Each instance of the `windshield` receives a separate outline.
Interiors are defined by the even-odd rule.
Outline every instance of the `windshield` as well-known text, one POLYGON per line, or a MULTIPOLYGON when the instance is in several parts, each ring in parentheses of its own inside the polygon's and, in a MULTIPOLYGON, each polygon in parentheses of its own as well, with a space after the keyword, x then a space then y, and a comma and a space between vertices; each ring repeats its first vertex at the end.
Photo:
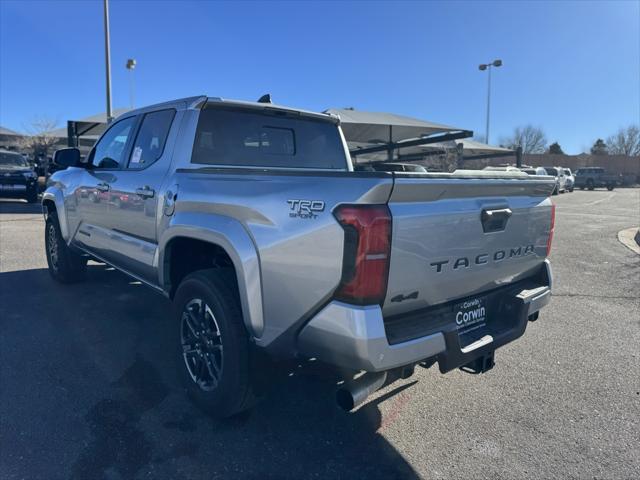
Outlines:
POLYGON ((0 152, 0 166, 24 167, 28 167, 28 163, 26 161, 21 155, 7 152, 0 152))

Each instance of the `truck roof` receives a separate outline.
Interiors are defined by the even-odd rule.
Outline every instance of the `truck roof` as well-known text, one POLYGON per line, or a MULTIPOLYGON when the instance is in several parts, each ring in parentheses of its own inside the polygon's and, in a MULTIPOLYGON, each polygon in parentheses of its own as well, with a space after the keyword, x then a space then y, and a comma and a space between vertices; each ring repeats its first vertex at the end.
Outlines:
POLYGON ((246 108, 265 110, 278 110, 316 118, 327 121, 332 121, 339 124, 339 117, 333 114, 327 113, 316 112, 279 105, 271 103, 255 102, 222 98, 223 97, 211 97, 204 95, 198 95, 159 103, 131 110, 117 118, 123 118, 152 110, 156 110, 160 107, 192 108, 199 109, 203 108, 207 105, 223 104, 227 106, 234 106, 246 108))

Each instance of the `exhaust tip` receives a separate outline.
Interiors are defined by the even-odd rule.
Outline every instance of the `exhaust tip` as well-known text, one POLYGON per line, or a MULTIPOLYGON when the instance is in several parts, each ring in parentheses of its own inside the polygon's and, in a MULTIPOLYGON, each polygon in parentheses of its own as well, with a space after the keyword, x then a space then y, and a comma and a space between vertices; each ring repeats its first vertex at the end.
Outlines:
POLYGON ((336 401, 338 406, 343 410, 347 412, 352 410, 356 406, 352 395, 350 391, 346 389, 342 388, 336 391, 336 401))
POLYGON ((336 401, 339 407, 348 412, 352 410, 365 402, 370 395, 379 389, 385 384, 387 377, 387 372, 380 372, 372 373, 366 373, 338 390, 336 393, 336 401))

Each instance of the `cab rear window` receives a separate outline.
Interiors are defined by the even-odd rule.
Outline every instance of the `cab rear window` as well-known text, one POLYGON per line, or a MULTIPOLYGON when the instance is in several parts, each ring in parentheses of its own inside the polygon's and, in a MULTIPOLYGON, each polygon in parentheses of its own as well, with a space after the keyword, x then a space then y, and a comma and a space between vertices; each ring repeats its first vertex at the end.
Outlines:
POLYGON ((204 108, 200 113, 191 160, 192 163, 213 165, 325 169, 346 169, 346 156, 337 126, 331 122, 293 115, 277 111, 257 112, 252 110, 213 108, 204 108))

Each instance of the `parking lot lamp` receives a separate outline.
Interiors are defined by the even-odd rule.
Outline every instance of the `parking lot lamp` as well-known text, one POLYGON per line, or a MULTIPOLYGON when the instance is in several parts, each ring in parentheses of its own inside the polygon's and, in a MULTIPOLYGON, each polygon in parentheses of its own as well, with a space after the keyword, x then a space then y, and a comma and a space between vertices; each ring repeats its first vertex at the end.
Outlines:
POLYGON ((129 71, 130 72, 129 76, 130 86, 130 106, 132 110, 134 107, 134 79, 133 72, 136 66, 136 60, 131 58, 127 60, 126 67, 129 71))
POLYGON ((488 70, 488 81, 487 100, 486 123, 485 140, 486 144, 489 144, 490 111, 491 80, 491 71, 492 67, 498 67, 502 66, 502 60, 496 58, 493 62, 479 65, 479 70, 483 71, 488 70))
POLYGON ((109 23, 108 0, 103 0, 104 10, 104 23, 105 45, 105 57, 106 79, 106 117, 107 123, 110 123, 112 119, 111 92, 111 82, 110 59, 110 46, 109 27, 109 23))

